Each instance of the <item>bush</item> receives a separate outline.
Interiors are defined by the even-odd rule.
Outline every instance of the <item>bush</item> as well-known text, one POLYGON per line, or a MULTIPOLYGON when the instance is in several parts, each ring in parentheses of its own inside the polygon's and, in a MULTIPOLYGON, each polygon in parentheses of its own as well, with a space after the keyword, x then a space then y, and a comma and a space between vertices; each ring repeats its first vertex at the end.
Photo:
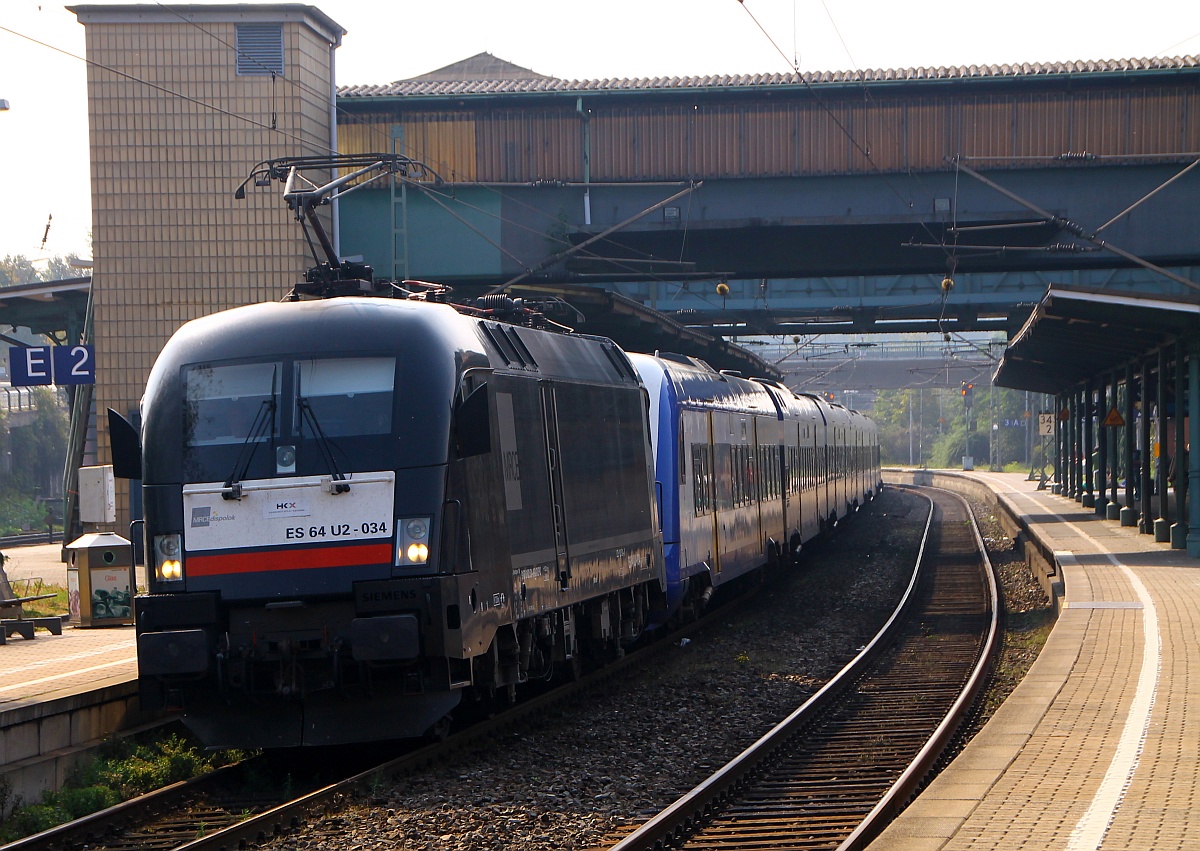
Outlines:
POLYGON ((78 765, 61 792, 45 792, 42 803, 17 807, 11 815, 0 823, 0 843, 7 843, 116 804, 122 801, 209 771, 225 764, 244 759, 248 754, 240 751, 205 753, 179 735, 170 735, 144 745, 127 738, 112 738, 98 750, 96 757, 78 765))
POLYGON ((0 536, 19 534, 28 530, 43 531, 44 527, 45 508, 32 498, 24 496, 11 489, 0 490, 0 536))

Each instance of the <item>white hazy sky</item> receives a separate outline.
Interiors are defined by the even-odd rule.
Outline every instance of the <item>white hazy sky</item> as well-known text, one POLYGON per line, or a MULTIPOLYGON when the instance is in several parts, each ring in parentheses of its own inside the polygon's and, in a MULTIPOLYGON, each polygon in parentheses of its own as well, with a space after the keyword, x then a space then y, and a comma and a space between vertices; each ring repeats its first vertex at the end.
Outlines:
MULTIPOLYGON (((840 70, 1200 55, 1200 1, 1188 0, 1095 0, 1073 3, 1021 0, 924 4, 885 0, 566 0, 443 0, 421 3, 410 0, 328 0, 312 3, 347 30, 336 58, 339 85, 384 83, 418 75, 483 51, 546 75, 577 79, 787 72, 795 58, 802 70, 840 70)), ((0 0, 0 97, 12 105, 0 117, 0 255, 21 254, 34 258, 87 252, 90 215, 87 112, 83 28, 64 6, 32 0, 0 0), (54 221, 43 249, 43 231, 50 215, 54 221)))

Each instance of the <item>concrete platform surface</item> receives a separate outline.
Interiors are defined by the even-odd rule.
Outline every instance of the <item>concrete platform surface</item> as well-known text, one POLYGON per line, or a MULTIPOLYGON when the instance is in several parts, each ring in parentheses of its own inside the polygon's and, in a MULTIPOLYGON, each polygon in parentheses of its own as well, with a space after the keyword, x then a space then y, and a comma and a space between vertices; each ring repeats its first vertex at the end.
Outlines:
POLYGON ((949 473, 984 483, 1026 523, 1033 534, 1051 548, 1064 580, 1065 599, 1059 619, 1033 668, 977 736, 872 845, 872 851, 958 851, 968 849, 1200 849, 1200 714, 1194 711, 1200 691, 1200 561, 1131 528, 1101 518, 1072 499, 1038 490, 1023 474, 949 473))
POLYGON ((39 629, 32 640, 13 637, 0 647, 0 726, 3 726, 5 714, 34 703, 59 699, 80 692, 95 690, 136 680, 137 672, 135 630, 133 626, 106 627, 85 629, 64 625, 62 635, 54 635, 39 629))

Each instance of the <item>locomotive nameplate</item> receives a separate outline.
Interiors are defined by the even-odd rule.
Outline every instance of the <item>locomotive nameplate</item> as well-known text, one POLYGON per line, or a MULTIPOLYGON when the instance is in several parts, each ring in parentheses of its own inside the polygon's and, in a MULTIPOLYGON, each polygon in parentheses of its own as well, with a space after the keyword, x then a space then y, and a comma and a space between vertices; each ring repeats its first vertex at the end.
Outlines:
POLYGON ((332 494, 328 477, 291 477, 242 482, 241 499, 229 500, 221 496, 225 489, 222 483, 187 484, 183 489, 185 546, 187 552, 282 545, 333 543, 393 538, 394 472, 351 473, 347 478, 350 490, 332 494))

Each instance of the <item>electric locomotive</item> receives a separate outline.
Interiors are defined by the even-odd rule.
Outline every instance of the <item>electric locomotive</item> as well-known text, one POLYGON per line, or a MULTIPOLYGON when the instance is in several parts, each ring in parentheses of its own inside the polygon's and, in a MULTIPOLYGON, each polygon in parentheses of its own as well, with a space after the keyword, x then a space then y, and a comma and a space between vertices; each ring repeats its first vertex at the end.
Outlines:
POLYGON ((582 656, 611 657, 642 632, 652 606, 661 606, 661 554, 646 407, 638 376, 623 352, 609 340, 496 322, 483 310, 467 316, 447 305, 399 299, 345 297, 241 307, 188 322, 163 347, 142 400, 143 484, 150 592, 137 598, 137 638, 142 706, 182 708, 185 722, 210 746, 284 747, 419 736, 442 723, 464 696, 503 695, 530 678, 577 672, 582 656))

